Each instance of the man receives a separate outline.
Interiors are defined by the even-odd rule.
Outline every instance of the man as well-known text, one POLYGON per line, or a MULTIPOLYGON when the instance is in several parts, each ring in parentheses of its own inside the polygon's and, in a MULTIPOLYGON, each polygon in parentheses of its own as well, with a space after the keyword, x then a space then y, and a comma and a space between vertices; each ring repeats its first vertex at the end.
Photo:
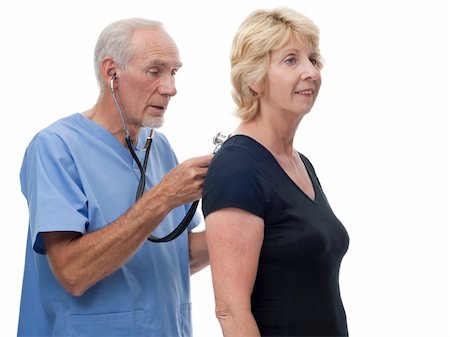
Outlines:
POLYGON ((106 27, 99 37, 95 51, 95 69, 100 88, 99 99, 92 109, 57 121, 37 134, 27 149, 20 174, 22 189, 29 206, 29 230, 18 332, 19 336, 191 336, 189 274, 199 270, 208 264, 204 232, 190 232, 199 222, 198 215, 177 239, 166 243, 154 243, 147 240, 150 235, 162 236, 174 229, 183 218, 191 202, 200 198, 204 179, 212 155, 194 158, 179 164, 164 135, 157 131, 149 142, 153 129, 161 126, 170 98, 177 93, 173 79, 181 64, 177 47, 160 23, 137 18, 118 21, 106 27), (139 167, 145 170, 148 161, 149 167, 142 179, 139 167))

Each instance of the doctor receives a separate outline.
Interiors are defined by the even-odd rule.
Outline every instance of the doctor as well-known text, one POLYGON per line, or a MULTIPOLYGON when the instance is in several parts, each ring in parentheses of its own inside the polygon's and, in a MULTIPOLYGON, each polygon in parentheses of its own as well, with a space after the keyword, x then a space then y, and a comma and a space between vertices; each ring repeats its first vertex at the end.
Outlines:
POLYGON ((38 133, 27 147, 20 174, 21 186, 29 208, 29 228, 18 331, 18 336, 192 336, 190 309, 189 275, 203 268, 208 262, 204 233, 190 231, 201 221, 197 213, 187 229, 176 239, 166 243, 153 243, 146 239, 152 234, 159 237, 172 231, 184 217, 192 201, 201 197, 203 183, 212 155, 190 159, 180 164, 164 135, 152 130, 161 126, 171 97, 176 95, 175 75, 181 66, 178 48, 159 22, 133 18, 115 22, 106 27, 99 36, 95 50, 95 66, 100 92, 96 105, 83 113, 75 113, 54 123, 38 133), (144 167, 148 166, 142 179, 139 164, 144 167), (148 139, 153 135, 150 149, 148 139), (127 146, 127 136, 132 143, 127 146), (132 160, 134 152, 138 160, 132 160))

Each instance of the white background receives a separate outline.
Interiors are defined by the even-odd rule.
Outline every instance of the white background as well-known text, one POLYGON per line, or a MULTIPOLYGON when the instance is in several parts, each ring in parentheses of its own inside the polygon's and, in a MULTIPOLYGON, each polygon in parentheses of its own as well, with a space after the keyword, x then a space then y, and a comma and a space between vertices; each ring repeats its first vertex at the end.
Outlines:
MULTIPOLYGON (((449 6, 445 0, 409 1, 384 0, 372 1, 261 1, 218 2, 212 1, 35 1, 3 1, 0 5, 1 50, 0 55, 0 112, 2 116, 1 220, 3 241, 0 254, 2 270, 0 296, 3 307, 0 324, 1 336, 13 336, 16 332, 28 218, 26 202, 20 192, 19 171, 25 148, 33 135, 54 120, 90 108, 95 102, 98 94, 92 63, 94 46, 99 32, 112 21, 131 16, 141 16, 162 21, 177 43, 184 66, 177 76, 178 95, 171 101, 163 130, 181 160, 212 152, 212 136, 219 131, 230 133, 237 124, 230 93, 228 56, 233 35, 241 21, 254 9, 288 5, 311 17, 321 29, 321 50, 325 60, 322 89, 314 109, 301 123, 295 142, 296 148, 308 156, 313 163, 334 211, 345 225, 351 237, 350 247, 341 267, 341 290, 348 317, 349 330, 352 337, 411 336, 449 336, 449 116, 449 6)), ((220 337, 220 328, 215 318, 209 268, 192 277, 194 337, 220 337)))

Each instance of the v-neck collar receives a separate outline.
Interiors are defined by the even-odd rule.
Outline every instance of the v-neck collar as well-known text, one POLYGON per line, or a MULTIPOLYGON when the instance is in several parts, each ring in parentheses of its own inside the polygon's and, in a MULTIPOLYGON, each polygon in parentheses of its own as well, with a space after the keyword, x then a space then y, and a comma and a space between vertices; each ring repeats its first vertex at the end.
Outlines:
POLYGON ((301 187, 296 184, 293 180, 287 173, 276 159, 274 155, 263 145, 259 142, 253 138, 247 135, 241 134, 236 134, 229 138, 231 139, 235 137, 242 137, 246 138, 250 140, 256 144, 270 157, 273 162, 277 167, 297 190, 312 203, 317 204, 318 200, 318 190, 314 176, 310 170, 309 166, 305 160, 305 157, 299 152, 297 152, 302 163, 304 164, 314 191, 314 198, 312 198, 301 189, 301 187))

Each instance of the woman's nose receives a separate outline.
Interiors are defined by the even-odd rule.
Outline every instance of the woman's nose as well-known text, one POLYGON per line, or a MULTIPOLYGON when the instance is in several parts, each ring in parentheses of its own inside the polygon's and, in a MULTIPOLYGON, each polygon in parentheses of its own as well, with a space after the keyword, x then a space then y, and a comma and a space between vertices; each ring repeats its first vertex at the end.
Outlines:
POLYGON ((308 60, 303 71, 302 75, 302 79, 307 80, 316 80, 320 78, 320 71, 312 62, 308 60))

